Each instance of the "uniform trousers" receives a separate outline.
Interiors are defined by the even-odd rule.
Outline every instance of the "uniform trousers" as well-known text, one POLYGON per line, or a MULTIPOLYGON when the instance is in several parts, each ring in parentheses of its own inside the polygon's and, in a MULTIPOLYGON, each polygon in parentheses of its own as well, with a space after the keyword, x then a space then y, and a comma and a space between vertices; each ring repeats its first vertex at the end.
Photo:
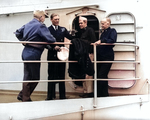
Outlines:
MULTIPOLYGON (((97 66, 97 78, 100 79, 108 79, 108 74, 112 65, 112 63, 98 63, 97 66)), ((108 89, 108 81, 102 81, 98 80, 97 83, 97 97, 105 97, 109 96, 108 89)), ((114 54, 110 55, 112 56, 105 56, 107 57, 99 56, 98 54, 98 59, 96 60, 101 61, 113 61, 114 59, 114 54)))
MULTIPOLYGON (((23 81, 35 80, 39 80, 40 78, 40 63, 24 63, 24 74, 23 81)), ((23 51, 22 54, 22 59, 26 61, 32 60, 31 61, 37 60, 39 61, 41 57, 41 55, 43 51, 37 48, 32 47, 28 46, 26 46, 23 51)), ((36 87, 38 83, 38 82, 33 83, 29 82, 25 82, 24 84, 23 82, 23 88, 20 92, 19 95, 22 99, 22 101, 31 101, 31 100, 30 96, 36 87)))
MULTIPOLYGON (((64 63, 49 63, 48 66, 48 80, 63 80, 65 79, 65 68, 66 64, 64 63)), ((62 82, 48 82, 48 88, 47 99, 50 100, 54 99, 56 98, 55 89, 57 83, 59 84, 59 97, 60 99, 64 99, 66 98, 65 87, 65 82, 63 81, 62 82)))

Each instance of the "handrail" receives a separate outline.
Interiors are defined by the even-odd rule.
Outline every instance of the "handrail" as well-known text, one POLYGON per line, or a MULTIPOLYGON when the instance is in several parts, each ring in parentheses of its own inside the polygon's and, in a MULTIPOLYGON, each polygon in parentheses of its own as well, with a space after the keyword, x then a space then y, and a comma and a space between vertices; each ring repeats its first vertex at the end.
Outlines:
MULTIPOLYGON (((41 83, 46 82, 61 82, 59 81, 63 82, 62 81, 68 82, 77 81, 94 81, 94 79, 64 79, 66 80, 62 79, 58 79, 60 80, 33 80, 19 81, 0 81, 0 84, 13 83, 31 83, 29 82, 33 83, 37 82, 41 83)), ((106 81, 120 81, 135 80, 139 80, 142 78, 121 78, 115 79, 111 78, 113 79, 97 79, 95 80, 106 81)))
MULTIPOLYGON (((0 43, 16 43, 29 44, 27 43, 34 44, 62 44, 69 45, 73 43, 67 42, 56 42, 52 43, 44 42, 38 42, 24 41, 9 41, 1 40, 0 43)), ((122 46, 133 46, 139 48, 139 46, 135 44, 127 43, 102 43, 99 45, 115 45, 119 46, 117 45, 122 46)), ((91 45, 94 45, 92 42, 91 45)))
MULTIPOLYGON (((60 81, 72 81, 70 82, 75 81, 94 81, 94 92, 93 107, 96 108, 97 106, 97 80, 106 81, 111 81, 116 80, 114 81, 121 80, 138 80, 141 78, 126 78, 110 79, 99 79, 97 78, 97 74, 95 71, 94 78, 95 79, 64 79, 60 81)), ((124 60, 117 61, 119 60, 115 61, 97 61, 96 56, 96 45, 93 43, 90 44, 94 46, 94 61, 92 61, 94 64, 94 68, 96 72, 97 70, 97 63, 133 63, 131 64, 136 63, 134 64, 139 63, 141 62, 137 61, 131 60, 122 61, 124 60)), ((61 44, 70 45, 73 43, 67 42, 58 42, 52 43, 42 42, 20 41, 6 41, 2 40, 4 41, 0 41, 0 43, 16 43, 29 44, 27 43, 34 44, 61 44)), ((43 61, 39 60, 41 61, 0 61, 0 63, 32 63, 30 62, 39 63, 46 63, 53 62, 57 63, 56 62, 60 63, 64 62, 69 63, 78 62, 76 61, 67 61, 69 60, 63 61, 53 61, 41 60, 43 61)), ((13 83, 18 83, 35 82, 58 82, 61 80, 34 80, 28 81, 29 80, 25 81, 0 81, 0 84, 13 83)), ((134 44, 127 43, 123 44, 125 43, 102 43, 99 45, 111 45, 128 46, 133 46, 139 48, 139 46, 134 44)))
MULTIPOLYGON (((35 63, 57 63, 55 62, 60 63, 65 63, 63 62, 69 63, 73 63, 78 61, 67 61, 69 60, 65 61, 49 61, 45 60, 44 62, 44 60, 38 61, 8 61, 4 60, 6 61, 0 61, 0 63, 32 63, 30 62, 35 63)), ((132 64, 133 63, 140 63, 140 61, 132 61, 134 60, 128 61, 120 61, 122 60, 118 61, 119 60, 115 61, 96 61, 96 63, 126 63, 124 64, 128 63, 132 64)), ((94 61, 91 62, 94 63, 94 61)))
POLYGON ((69 42, 56 42, 52 43, 44 42, 39 42, 25 41, 6 41, 2 40, 1 42, 0 40, 0 43, 15 43, 28 44, 28 43, 33 44, 72 44, 69 42))

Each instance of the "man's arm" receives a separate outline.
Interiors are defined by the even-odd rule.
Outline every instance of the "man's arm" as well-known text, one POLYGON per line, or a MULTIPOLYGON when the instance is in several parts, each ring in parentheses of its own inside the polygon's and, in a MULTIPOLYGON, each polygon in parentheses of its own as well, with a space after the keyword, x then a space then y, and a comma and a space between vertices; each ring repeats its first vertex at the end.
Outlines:
POLYGON ((101 42, 104 43, 115 43, 117 39, 117 33, 115 29, 112 29, 108 37, 109 38, 105 38, 101 39, 101 42))
POLYGON ((74 37, 70 34, 69 33, 67 29, 65 27, 65 36, 67 39, 72 40, 73 38, 74 37))
POLYGON ((26 26, 22 26, 19 30, 18 28, 15 33, 14 33, 19 40, 21 41, 25 40, 23 39, 23 35, 24 27, 26 26))
POLYGON ((43 26, 40 26, 40 35, 44 40, 46 42, 50 42, 51 43, 56 42, 56 40, 53 36, 45 25, 41 25, 43 26))
POLYGON ((94 30, 91 28, 89 31, 91 42, 92 43, 96 42, 97 38, 96 40, 96 36, 94 30))

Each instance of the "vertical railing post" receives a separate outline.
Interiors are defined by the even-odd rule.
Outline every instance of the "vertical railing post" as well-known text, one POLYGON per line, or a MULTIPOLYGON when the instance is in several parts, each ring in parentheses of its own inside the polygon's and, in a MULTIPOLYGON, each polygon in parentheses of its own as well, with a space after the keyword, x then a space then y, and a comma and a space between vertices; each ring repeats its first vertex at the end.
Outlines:
POLYGON ((94 97, 93 101, 94 99, 93 103, 93 107, 96 108, 97 106, 97 64, 96 60, 97 62, 96 54, 97 56, 96 49, 96 45, 94 43, 93 47, 94 45, 94 68, 95 72, 94 77, 94 97))

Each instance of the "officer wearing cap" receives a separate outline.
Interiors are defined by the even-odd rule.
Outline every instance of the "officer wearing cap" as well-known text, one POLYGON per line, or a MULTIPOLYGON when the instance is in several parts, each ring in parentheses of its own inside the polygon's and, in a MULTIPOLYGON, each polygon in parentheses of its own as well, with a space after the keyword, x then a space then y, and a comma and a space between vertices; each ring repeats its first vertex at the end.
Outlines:
MULTIPOLYGON (((51 34, 48 29, 43 23, 44 22, 46 17, 48 17, 48 15, 44 12, 46 11, 37 10, 33 12, 34 18, 28 23, 22 26, 20 29, 16 30, 15 34, 17 38, 21 41, 43 42, 47 42, 52 43, 56 41, 56 40, 51 34)), ((32 43, 24 45, 24 48, 22 54, 22 59, 26 61, 40 61, 41 55, 45 47, 45 45, 43 44, 30 44, 32 43)), ((40 63, 34 63, 30 62, 32 63, 24 63, 24 76, 23 80, 25 81, 34 80, 39 80, 40 78, 40 63)), ((23 87, 21 91, 17 97, 17 99, 23 101, 31 101, 30 95, 31 95, 38 83, 38 82, 31 83, 29 82, 25 82, 27 83, 23 83, 23 87)))

